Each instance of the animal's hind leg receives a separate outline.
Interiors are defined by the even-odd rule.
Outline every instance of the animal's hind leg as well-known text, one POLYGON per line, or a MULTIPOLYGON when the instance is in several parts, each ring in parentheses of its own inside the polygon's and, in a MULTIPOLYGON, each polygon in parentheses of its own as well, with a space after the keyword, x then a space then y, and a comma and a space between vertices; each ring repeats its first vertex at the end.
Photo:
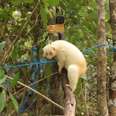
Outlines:
POLYGON ((77 65, 71 65, 69 66, 67 72, 68 70, 68 77, 70 86, 73 92, 74 91, 75 91, 79 78, 79 69, 77 65))

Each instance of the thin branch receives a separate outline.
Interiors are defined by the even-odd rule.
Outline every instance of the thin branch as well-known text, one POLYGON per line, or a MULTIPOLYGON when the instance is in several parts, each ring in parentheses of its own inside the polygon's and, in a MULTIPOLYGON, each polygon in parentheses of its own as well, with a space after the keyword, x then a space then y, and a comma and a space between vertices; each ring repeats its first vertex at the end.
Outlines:
POLYGON ((19 33, 11 44, 9 48, 6 52, 3 57, 3 59, 1 59, 1 63, 3 63, 4 64, 6 60, 10 55, 10 54, 13 50, 14 43, 15 44, 18 40, 18 39, 25 28, 28 23, 28 22, 32 15, 38 7, 40 0, 38 0, 38 1, 32 12, 32 14, 31 14, 29 19, 28 17, 28 19, 24 24, 22 28, 21 26, 21 29, 19 33))
MULTIPOLYGON (((27 88, 37 94, 45 99, 56 106, 57 107, 61 109, 62 110, 64 110, 64 107, 56 103, 49 98, 38 91, 34 89, 23 83, 19 81, 17 83, 27 88)), ((7 75, 5 75, 8 79, 13 80, 13 78, 7 75)))
POLYGON ((46 78, 40 79, 37 81, 36 81, 33 83, 28 86, 30 86, 34 85, 43 81, 49 78, 50 77, 51 78, 55 77, 53 76, 59 73, 58 72, 54 73, 45 77, 46 78))

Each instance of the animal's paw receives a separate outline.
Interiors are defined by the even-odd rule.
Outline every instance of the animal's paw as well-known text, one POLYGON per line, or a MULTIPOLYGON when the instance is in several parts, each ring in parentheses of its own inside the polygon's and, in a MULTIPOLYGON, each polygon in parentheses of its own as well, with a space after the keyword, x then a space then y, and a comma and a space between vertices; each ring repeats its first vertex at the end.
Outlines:
POLYGON ((72 92, 72 89, 70 85, 69 84, 65 84, 65 86, 69 88, 69 90, 70 88, 72 92))

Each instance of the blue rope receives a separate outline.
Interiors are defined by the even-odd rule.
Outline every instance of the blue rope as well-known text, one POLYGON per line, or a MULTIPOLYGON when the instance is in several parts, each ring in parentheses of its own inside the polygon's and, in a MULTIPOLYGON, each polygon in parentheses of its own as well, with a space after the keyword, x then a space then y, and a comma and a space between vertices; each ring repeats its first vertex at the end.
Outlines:
POLYGON ((38 48, 36 47, 32 47, 32 52, 37 52, 38 48))
POLYGON ((32 63, 28 63, 16 64, 6 64, 2 67, 7 68, 15 68, 18 67, 16 68, 27 67, 33 67, 31 66, 36 65, 38 68, 38 65, 47 64, 56 63, 56 61, 54 60, 52 60, 41 59, 39 60, 30 62, 32 63))
MULTIPOLYGON (((32 69, 32 73, 31 78, 32 83, 36 80, 38 79, 36 78, 38 74, 38 73, 42 73, 37 71, 43 70, 42 69, 42 66, 45 64, 57 63, 56 62, 55 60, 51 60, 43 59, 43 58, 38 60, 37 57, 33 57, 32 60, 32 62, 30 63, 14 64, 6 64, 3 66, 5 69, 14 68, 29 67, 32 69)), ((102 48, 106 47, 107 48, 111 48, 112 50, 112 52, 116 52, 116 47, 114 47, 111 45, 106 44, 102 44, 100 45, 96 45, 90 48, 86 48, 82 51, 85 53, 95 52, 94 51, 94 49, 97 48, 102 48)), ((19 109, 19 112, 24 112, 27 106, 28 106, 28 102, 30 98, 29 96, 34 94, 33 93, 32 91, 28 91, 26 96, 25 96, 23 101, 19 109)), ((32 49, 33 56, 36 56, 37 54, 37 49, 38 48, 34 47, 32 49)), ((32 88, 36 88, 37 86, 38 85, 33 85, 32 88)))
POLYGON ((112 50, 114 52, 116 52, 116 47, 113 47, 112 50))
MULTIPOLYGON (((38 48, 34 46, 32 48, 32 62, 29 64, 27 63, 23 65, 24 66, 30 66, 31 72, 30 82, 33 83, 37 80, 38 80, 40 72, 40 65, 41 61, 39 59, 38 61, 37 54, 38 48)), ((29 90, 29 92, 28 90, 24 97, 22 103, 21 103, 19 108, 19 112, 23 112, 30 107, 30 101, 32 105, 34 102, 35 104, 36 99, 33 99, 34 92, 33 92, 29 90)), ((37 84, 33 85, 30 86, 34 89, 37 89, 37 84)), ((22 65, 23 64, 19 65, 16 66, 22 66, 22 65)))
POLYGON ((98 48, 102 48, 107 47, 105 48, 110 48, 112 52, 116 52, 116 47, 115 47, 111 44, 98 44, 100 45, 96 45, 90 48, 85 48, 83 51, 83 53, 87 54, 85 53, 90 53, 94 52, 93 49, 98 48))
MULTIPOLYGON (((56 61, 54 60, 48 60, 43 58, 39 60, 34 60, 30 63, 14 64, 6 64, 5 63, 4 68, 14 68, 18 67, 16 68, 27 67, 33 67, 31 66, 36 65, 37 68, 39 64, 40 65, 47 64, 56 63, 56 61)), ((112 52, 116 52, 116 47, 113 47, 113 45, 103 44, 99 44, 101 45, 96 45, 90 48, 85 48, 83 51, 83 53, 87 54, 85 53, 90 53, 94 52, 93 49, 97 48, 108 47, 106 48, 111 48, 112 52)), ((35 53, 37 49, 35 48, 32 49, 35 53)))

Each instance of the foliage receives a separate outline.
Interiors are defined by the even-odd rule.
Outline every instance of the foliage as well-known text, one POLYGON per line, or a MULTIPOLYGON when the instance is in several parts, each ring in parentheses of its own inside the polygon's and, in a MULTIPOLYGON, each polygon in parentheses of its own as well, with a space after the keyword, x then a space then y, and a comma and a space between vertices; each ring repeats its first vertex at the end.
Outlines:
POLYGON ((10 9, 4 8, 0 8, 0 21, 4 21, 9 19, 10 17, 10 9))
POLYGON ((5 74, 3 69, 0 69, 0 85, 4 82, 5 82, 6 79, 4 75, 5 74))
MULTIPOLYGON (((97 5, 95 0, 90 0, 92 1, 86 0, 43 0, 5 0, 7 1, 2 0, 5 1, 1 4, 0 9, 0 27, 1 25, 0 34, 0 57, 2 60, 5 52, 12 46, 12 48, 8 54, 6 55, 10 54, 7 60, 6 59, 7 63, 15 63, 30 62, 30 61, 32 57, 31 49, 36 39, 36 43, 39 45, 40 49, 40 57, 41 55, 41 49, 46 43, 47 34, 47 26, 50 18, 52 18, 55 16, 60 15, 64 15, 65 19, 65 33, 66 39, 74 44, 80 48, 84 53, 86 57, 88 64, 88 76, 87 74, 88 79, 87 82, 81 80, 79 83, 78 88, 76 92, 75 91, 78 100, 79 99, 80 104, 76 107, 78 108, 80 113, 79 115, 86 115, 86 110, 91 113, 91 111, 95 112, 91 115, 96 114, 96 107, 95 109, 96 103, 96 68, 96 48, 95 47, 97 43, 96 44, 97 36, 96 38, 97 30, 97 5), (13 15, 14 11, 16 14, 16 11, 20 12, 20 15, 17 20, 16 16, 17 14, 13 15), (35 37, 35 33, 34 29, 37 28, 38 30, 37 34, 40 35, 35 37), (85 91, 88 91, 87 96, 86 96, 85 95, 85 91), (56 14, 56 8, 60 9, 59 10, 56 14), (16 41, 13 45, 12 44, 15 39, 16 39, 16 41), (86 98, 88 101, 85 102, 85 96, 86 98), (91 106, 87 107, 86 108, 86 104, 91 106), (86 88, 83 83, 86 83, 86 88), (86 48, 91 48, 89 49, 86 48), (90 93, 92 92, 93 94, 90 93)), ((16 99, 18 95, 14 96, 13 93, 17 92, 17 82, 20 78, 21 79, 27 82, 27 78, 24 80, 19 77, 30 77, 30 69, 26 69, 20 70, 20 74, 15 68, 15 71, 5 71, 14 78, 11 82, 12 88, 13 89, 9 90, 9 95, 8 95, 11 99, 11 101, 14 106, 16 111, 18 111, 18 104, 15 98, 16 96, 16 99)), ((2 87, 2 91, 0 93, 0 113, 7 106, 6 99, 6 91, 3 86, 6 80, 5 73, 2 68, 1 70, 0 68, 0 87, 2 87)), ((108 8, 108 1, 106 1, 106 33, 108 40, 109 43, 111 43, 111 32, 110 27, 108 21, 109 21, 108 8)), ((47 87, 49 90, 48 84, 47 86, 45 82, 44 87, 40 85, 42 89, 42 93, 47 87)), ((46 74, 50 73, 50 69, 48 65, 48 68, 46 72, 45 71, 46 74)), ((111 59, 111 55, 109 55, 109 63, 111 63, 112 57, 111 59)))
POLYGON ((5 41, 1 41, 3 42, 0 42, 0 52, 2 52, 5 46, 5 41))
MULTIPOLYGON (((17 85, 17 81, 19 80, 20 74, 18 71, 14 76, 12 81, 11 79, 11 84, 13 87, 17 85)), ((10 96, 12 96, 11 94, 10 96)))
POLYGON ((14 96, 10 93, 9 94, 12 101, 12 105, 13 104, 16 111, 18 112, 19 107, 18 109, 18 103, 14 96))
POLYGON ((5 107, 6 103, 6 93, 3 89, 0 93, 0 112, 2 112, 5 107))

